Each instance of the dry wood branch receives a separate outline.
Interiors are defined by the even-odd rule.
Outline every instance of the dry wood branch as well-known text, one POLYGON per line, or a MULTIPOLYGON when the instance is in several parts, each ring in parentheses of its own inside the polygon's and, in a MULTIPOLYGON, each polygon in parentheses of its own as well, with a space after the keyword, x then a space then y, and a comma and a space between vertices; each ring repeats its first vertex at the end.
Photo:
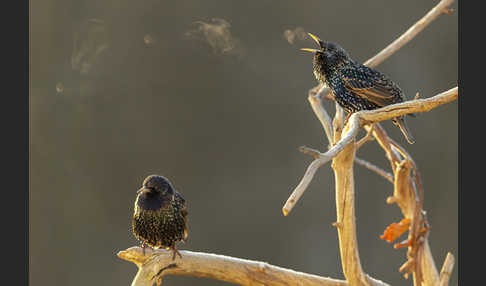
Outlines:
POLYGON ((447 255, 441 270, 440 273, 440 279, 439 286, 448 286, 450 277, 451 274, 454 266, 454 256, 449 252, 447 255))
POLYGON ((458 86, 451 89, 429 98, 423 99, 412 100, 397 104, 390 105, 379 109, 367 111, 362 111, 358 112, 363 124, 368 123, 373 123, 382 121, 390 119, 407 114, 412 113, 428 112, 432 109, 437 107, 445 103, 451 102, 457 99, 458 95, 458 86))
MULTIPOLYGON (((427 229, 423 230, 418 228, 427 224, 422 215, 423 190, 415 164, 407 152, 388 137, 378 122, 411 113, 426 112, 440 105, 457 99, 458 93, 457 87, 428 99, 419 99, 418 92, 413 101, 389 106, 377 110, 357 112, 349 117, 345 127, 343 124, 344 112, 336 103, 336 114, 332 123, 334 134, 330 150, 323 154, 315 150, 312 154, 315 159, 309 167, 300 183, 289 198, 283 208, 284 215, 288 214, 307 187, 312 179, 317 169, 329 160, 330 156, 334 156, 332 166, 335 174, 336 190, 337 221, 335 225, 338 231, 342 264, 346 279, 353 285, 369 285, 369 278, 363 271, 360 263, 356 237, 354 210, 354 197, 353 164, 356 148, 356 144, 348 144, 354 141, 359 128, 363 126, 375 137, 384 150, 394 172, 395 194, 388 201, 398 203, 406 217, 410 217, 409 247, 407 253, 408 261, 401 267, 400 271, 414 272, 414 285, 437 285, 437 273, 427 240, 427 229), (413 185, 410 175, 412 169, 414 170, 415 180, 413 185), (376 122, 374 129, 369 125, 376 122), (341 139, 341 132, 344 128, 343 135, 341 139)), ((400 37, 364 64, 373 67, 379 64, 413 38, 427 25, 441 14, 450 12, 449 6, 454 0, 443 0, 400 37)), ((326 132, 327 137, 331 140, 330 124, 328 114, 322 112, 323 108, 321 100, 325 98, 332 99, 329 88, 319 85, 309 91, 309 100, 315 112, 326 132)), ((358 145, 364 144, 366 139, 360 141, 358 145)))
MULTIPOLYGON (((344 286, 349 284, 345 281, 339 280, 300 272, 275 266, 262 262, 236 258, 220 255, 181 250, 182 260, 178 256, 174 262, 170 251, 162 250, 147 251, 144 257, 141 247, 131 247, 126 250, 120 251, 117 255, 123 259, 135 263, 139 269, 131 285, 134 286, 151 286, 159 279, 166 275, 184 275, 209 278, 242 285, 257 286, 267 285, 270 286, 295 285, 308 286, 344 286)), ((383 285, 376 281, 375 285, 383 285)))
MULTIPOLYGON (((400 162, 400 158, 397 155, 388 139, 389 138, 386 132, 381 125, 382 124, 376 123, 372 131, 372 134, 375 139, 385 152, 386 156, 390 163, 393 171, 395 174, 395 169, 397 168, 397 164, 400 162)), ((366 125, 368 126, 364 126, 365 129, 369 131, 371 127, 372 126, 366 125)))
POLYGON ((455 1, 453 0, 442 0, 421 19, 412 26, 403 34, 384 49, 376 55, 364 63, 366 66, 373 67, 378 65, 398 50, 412 39, 419 33, 429 24, 434 20, 440 15, 447 12, 448 7, 455 1))
POLYGON ((396 244, 395 246, 400 245, 408 246, 407 257, 408 259, 406 263, 400 267, 400 271, 414 274, 414 285, 439 285, 439 277, 430 248, 428 240, 428 225, 422 209, 424 195, 420 175, 414 162, 410 155, 403 148, 390 138, 386 134, 379 125, 375 127, 373 134, 386 153, 392 167, 394 166, 395 187, 393 196, 387 199, 387 203, 397 203, 401 210, 404 217, 411 220, 408 239, 405 243, 396 244))
MULTIPOLYGON (((428 111, 440 105, 457 99, 458 91, 457 87, 432 97, 425 99, 419 99, 389 106, 375 110, 358 112, 351 115, 341 135, 342 115, 338 110, 333 121, 334 129, 334 146, 324 154, 314 149, 311 153, 315 159, 309 166, 301 181, 289 198, 283 208, 284 215, 288 214, 310 183, 318 168, 332 159, 336 183, 337 224, 343 270, 346 278, 352 285, 370 285, 370 277, 363 272, 360 263, 356 237, 354 210, 354 186, 352 162, 353 164, 356 144, 349 144, 354 141, 360 127, 407 114, 428 111), (347 164, 351 157, 351 165, 347 164), (341 157, 346 159, 336 159, 341 157)), ((419 185, 419 193, 415 192, 411 195, 405 192, 413 189, 410 178, 410 171, 413 166, 417 177, 416 167, 408 153, 400 146, 386 135, 378 123, 373 128, 369 127, 368 131, 374 135, 380 145, 384 147, 393 169, 396 187, 403 190, 396 191, 396 199, 392 200, 401 206, 405 217, 410 217, 412 221, 409 236, 410 247, 407 253, 408 261, 399 269, 408 273, 413 272, 417 286, 423 281, 427 285, 438 285, 438 276, 432 256, 426 239, 418 229, 423 223, 421 215, 423 193, 419 180, 414 186, 419 185), (400 198, 414 199, 404 203, 400 198), (401 170, 406 167, 403 176, 401 170)))
POLYGON ((331 126, 331 119, 327 112, 322 103, 322 99, 320 95, 326 87, 320 87, 319 91, 315 94, 314 94, 313 90, 309 91, 308 101, 309 101, 314 112, 321 123, 324 129, 329 143, 332 144, 334 135, 333 134, 333 130, 331 126))
POLYGON ((415 196, 412 190, 413 188, 411 185, 410 177, 410 173, 412 169, 410 161, 404 159, 398 166, 395 172, 394 193, 392 199, 387 199, 387 202, 397 203, 401 210, 405 218, 413 219, 414 215, 415 207, 415 203, 410 203, 415 200, 415 196))
MULTIPOLYGON (((359 126, 354 126, 352 123, 350 126, 351 131, 347 133, 344 137, 329 150, 325 153, 321 153, 317 159, 316 159, 310 164, 305 173, 304 176, 298 185, 294 190, 286 202, 282 210, 285 216, 290 212, 293 207, 307 188, 315 174, 318 168, 326 163, 332 159, 345 147, 353 140, 356 135, 357 131, 359 130, 359 126)), ((354 125, 358 122, 353 121, 354 125)))
MULTIPOLYGON (((434 108, 457 99, 458 95, 458 89, 456 87, 430 98, 414 100, 387 106, 379 109, 367 111, 362 111, 352 114, 349 118, 343 134, 342 139, 339 130, 342 119, 337 120, 337 115, 334 119, 335 126, 334 131, 334 141, 338 141, 326 153, 321 153, 318 158, 313 161, 309 166, 300 182, 291 194, 282 209, 284 215, 288 215, 294 206, 305 191, 310 183, 318 168, 325 164, 336 156, 351 142, 353 142, 361 126, 374 123, 410 113, 426 112, 434 108)), ((386 147, 390 155, 394 160, 399 161, 396 155, 392 155, 392 147, 386 147)), ((380 130, 380 125, 376 126, 372 132, 374 136, 378 132, 375 130, 380 130)), ((393 163, 391 168, 396 169, 393 163)), ((380 142, 380 138, 374 137, 380 142)))
POLYGON ((356 232, 354 200, 354 184, 353 165, 356 148, 355 144, 348 144, 333 160, 332 167, 334 171, 335 179, 336 204, 337 220, 337 226, 343 272, 348 282, 352 285, 370 285, 369 277, 364 272, 361 266, 357 242, 356 232))
POLYGON ((417 283, 414 285, 435 286, 439 284, 439 276, 430 248, 429 244, 428 239, 424 239, 423 244, 421 248, 419 248, 420 254, 417 258, 418 262, 417 266, 420 270, 422 278, 422 280, 416 280, 420 281, 424 281, 421 284, 417 283))
POLYGON ((367 132, 365 136, 359 140, 356 144, 356 148, 357 150, 363 146, 363 145, 369 141, 375 140, 373 139, 375 138, 371 136, 372 132, 372 126, 367 132))
POLYGON ((393 185, 394 181, 393 175, 378 167, 372 164, 371 163, 357 157, 355 157, 355 162, 358 164, 375 172, 379 175, 383 177, 391 183, 392 183, 393 185))

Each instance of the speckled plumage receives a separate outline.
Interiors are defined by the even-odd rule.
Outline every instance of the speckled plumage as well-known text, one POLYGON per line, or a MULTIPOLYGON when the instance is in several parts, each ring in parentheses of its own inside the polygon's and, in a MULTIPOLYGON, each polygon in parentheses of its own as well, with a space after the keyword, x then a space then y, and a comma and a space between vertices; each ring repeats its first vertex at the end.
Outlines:
POLYGON ((167 248, 173 250, 173 259, 175 259, 176 252, 180 257, 180 253, 177 251, 175 243, 179 241, 186 241, 188 236, 186 203, 181 194, 177 192, 166 178, 156 175, 151 175, 144 180, 142 188, 138 192, 134 206, 134 212, 132 222, 132 231, 135 237, 142 243, 142 247, 149 246, 153 248, 167 248))
MULTIPOLYGON (((356 62, 350 56, 342 47, 335 43, 323 41, 311 34, 308 34, 319 44, 319 49, 301 49, 303 50, 313 52, 313 71, 315 76, 318 81, 327 85, 330 89, 336 101, 349 115, 360 110, 373 110, 388 105, 403 102, 404 98, 404 94, 400 87, 379 71, 373 69, 356 62)), ((409 143, 413 144, 414 140, 404 120, 404 116, 391 119, 400 129, 409 143)))

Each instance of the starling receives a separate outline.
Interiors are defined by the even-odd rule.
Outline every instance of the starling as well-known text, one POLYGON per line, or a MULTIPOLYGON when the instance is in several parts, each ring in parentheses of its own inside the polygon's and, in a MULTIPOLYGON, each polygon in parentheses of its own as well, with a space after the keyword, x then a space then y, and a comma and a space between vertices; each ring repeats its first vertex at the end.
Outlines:
MULTIPOLYGON (((379 71, 373 69, 358 63, 352 59, 348 53, 338 44, 331 42, 323 41, 314 35, 308 33, 311 38, 319 45, 319 49, 300 49, 313 53, 313 71, 316 78, 319 82, 327 85, 330 89, 337 103, 348 113, 348 117, 353 113, 362 110, 373 110, 388 105, 403 102, 404 98, 404 94, 400 87, 379 71)), ((404 120, 404 116, 400 116, 392 119, 393 123, 398 126, 408 142, 412 145, 415 141, 404 120)))
POLYGON ((134 212, 132 222, 132 230, 134 235, 141 243, 144 253, 146 247, 171 249, 173 253, 172 261, 174 260, 177 253, 182 258, 176 247, 176 242, 181 241, 186 241, 188 236, 186 203, 182 195, 175 190, 171 184, 165 177, 157 175, 149 175, 143 182, 142 187, 137 191, 137 195, 134 206, 134 212))

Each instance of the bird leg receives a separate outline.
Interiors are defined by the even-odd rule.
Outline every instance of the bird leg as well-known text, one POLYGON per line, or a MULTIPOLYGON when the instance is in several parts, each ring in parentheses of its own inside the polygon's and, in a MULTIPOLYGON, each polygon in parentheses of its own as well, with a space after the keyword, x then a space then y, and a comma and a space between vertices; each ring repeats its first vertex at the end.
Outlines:
POLYGON ((182 260, 182 257, 179 251, 177 250, 175 242, 170 248, 171 249, 173 254, 172 259, 173 260, 175 260, 176 254, 179 255, 179 256, 182 260))
POLYGON ((143 251, 143 255, 145 256, 145 249, 147 248, 151 248, 149 249, 153 250, 151 247, 146 244, 147 243, 142 242, 141 246, 143 251))
POLYGON ((144 243, 142 243, 141 245, 143 252, 144 257, 145 255, 145 248, 148 246, 144 243))

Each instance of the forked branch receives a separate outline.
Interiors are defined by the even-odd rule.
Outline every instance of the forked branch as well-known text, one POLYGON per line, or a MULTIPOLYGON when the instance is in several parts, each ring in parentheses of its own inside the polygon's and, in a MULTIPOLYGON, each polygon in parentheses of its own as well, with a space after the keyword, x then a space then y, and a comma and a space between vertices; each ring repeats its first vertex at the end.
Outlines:
POLYGON ((348 120, 345 132, 340 140, 325 153, 319 153, 319 155, 309 166, 300 182, 291 194, 282 209, 284 215, 288 215, 307 188, 312 180, 318 168, 331 160, 349 144, 353 141, 358 133, 360 127, 389 119, 411 113, 415 113, 426 112, 443 104, 456 100, 458 96, 458 88, 456 87, 430 98, 413 100, 397 104, 391 105, 378 109, 367 111, 362 111, 352 114, 348 120))

